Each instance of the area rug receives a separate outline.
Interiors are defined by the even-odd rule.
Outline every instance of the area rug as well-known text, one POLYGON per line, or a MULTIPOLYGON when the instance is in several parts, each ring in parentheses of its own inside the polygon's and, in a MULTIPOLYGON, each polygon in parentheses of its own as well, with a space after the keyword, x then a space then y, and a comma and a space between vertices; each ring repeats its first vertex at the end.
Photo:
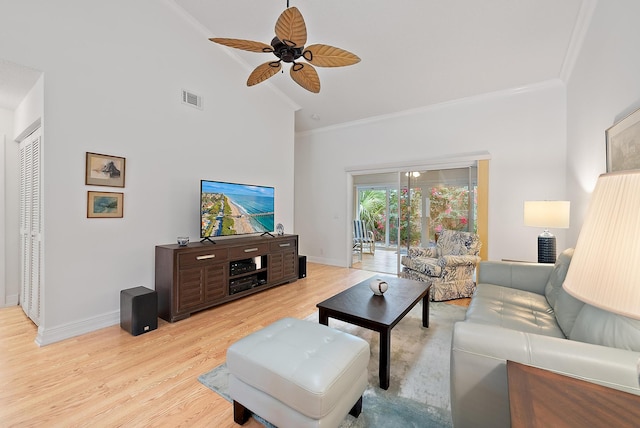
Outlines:
MULTIPOLYGON (((418 304, 392 329, 390 386, 388 390, 379 389, 378 367, 379 361, 379 333, 333 319, 329 319, 329 326, 358 336, 368 341, 371 348, 371 357, 369 365, 369 385, 364 394, 362 412, 358 418, 348 415, 339 427, 344 428, 385 427, 385 428, 406 427, 436 428, 452 426, 449 393, 449 361, 453 323, 464 319, 466 308, 439 302, 430 302, 430 328, 423 328, 421 322, 422 305, 418 304)), ((225 363, 198 377, 201 383, 231 402, 228 392, 228 370, 225 363)), ((317 312, 305 319, 316 322, 319 316, 317 312)), ((254 415, 257 420, 268 427, 273 427, 269 423, 254 415)))

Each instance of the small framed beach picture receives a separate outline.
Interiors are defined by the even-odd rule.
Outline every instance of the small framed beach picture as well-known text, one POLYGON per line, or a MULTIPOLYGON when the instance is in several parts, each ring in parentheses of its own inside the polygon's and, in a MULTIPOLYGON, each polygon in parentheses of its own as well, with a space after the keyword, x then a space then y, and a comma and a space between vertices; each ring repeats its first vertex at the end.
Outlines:
POLYGON ((605 131, 606 137, 606 171, 609 172, 628 170, 640 169, 640 109, 638 109, 605 131))
POLYGON ((87 218, 123 218, 123 200, 124 194, 117 192, 104 192, 88 191, 87 204, 87 218))
POLYGON ((125 158, 121 157, 86 152, 86 168, 85 185, 91 185, 117 187, 125 187, 125 158))

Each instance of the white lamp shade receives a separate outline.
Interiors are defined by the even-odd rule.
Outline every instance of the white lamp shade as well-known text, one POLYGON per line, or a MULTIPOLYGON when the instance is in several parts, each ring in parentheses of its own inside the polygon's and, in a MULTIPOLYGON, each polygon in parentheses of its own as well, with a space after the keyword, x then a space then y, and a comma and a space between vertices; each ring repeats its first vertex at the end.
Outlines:
POLYGON ((524 224, 528 226, 550 228, 568 228, 570 220, 570 201, 524 201, 524 224))
POLYGON ((605 310, 640 320, 640 171, 627 172, 604 174, 599 177, 583 224, 563 287, 570 294, 582 301, 605 310))

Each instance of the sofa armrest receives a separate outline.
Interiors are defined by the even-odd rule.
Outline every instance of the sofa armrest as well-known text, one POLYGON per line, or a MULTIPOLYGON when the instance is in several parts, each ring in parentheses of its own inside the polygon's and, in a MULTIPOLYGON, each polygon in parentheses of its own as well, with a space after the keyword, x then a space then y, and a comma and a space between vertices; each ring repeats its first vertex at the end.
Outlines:
POLYGON ((537 367, 634 394, 640 395, 637 367, 640 353, 568 340, 468 322, 457 322, 454 327, 451 355, 451 400, 452 416, 455 427, 486 427, 509 426, 510 419, 506 361, 510 360, 537 367))
POLYGON ((478 283, 485 283, 518 289, 544 295, 546 285, 555 265, 549 264, 525 263, 515 262, 483 261, 479 263, 478 283))

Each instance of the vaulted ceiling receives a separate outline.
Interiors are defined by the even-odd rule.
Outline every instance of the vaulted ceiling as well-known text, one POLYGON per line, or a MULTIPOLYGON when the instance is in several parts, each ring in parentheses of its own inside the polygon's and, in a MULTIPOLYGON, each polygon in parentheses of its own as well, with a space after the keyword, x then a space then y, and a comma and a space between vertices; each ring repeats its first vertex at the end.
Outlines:
MULTIPOLYGON (((352 66, 335 68, 317 68, 321 84, 320 94, 309 93, 290 79, 288 67, 261 85, 272 85, 300 108, 296 113, 296 131, 300 132, 378 117, 392 115, 432 105, 503 90, 515 89, 553 79, 566 77, 579 44, 575 42, 583 29, 585 4, 594 0, 402 0, 390 1, 372 0, 290 0, 289 5, 297 7, 305 18, 309 44, 322 43, 343 48, 358 55, 362 61, 352 66)), ((273 37, 275 22, 287 5, 287 0, 172 0, 210 33, 209 37, 239 38, 269 43, 273 37)), ((0 61, 0 90, 5 100, 0 107, 9 108, 38 77, 38 72, 0 61)), ((246 67, 246 74, 229 83, 244 86, 249 73, 257 66, 273 58, 272 54, 246 52, 211 43, 211 49, 225 49, 246 67)))
MULTIPOLYGON (((587 0, 402 0, 391 1, 371 0, 291 0, 288 5, 297 7, 305 18, 308 34, 308 44, 323 43, 343 48, 356 54, 362 59, 359 64, 338 68, 317 68, 321 84, 320 94, 309 93, 291 80, 287 64, 283 73, 271 77, 265 84, 272 84, 300 107, 296 114, 296 131, 305 131, 380 116, 391 115, 426 106, 497 91, 517 88, 561 77, 568 67, 575 34, 580 34, 581 8, 587 0)), ((288 4, 285 0, 173 0, 211 32, 211 37, 239 38, 269 43, 273 37, 275 21, 288 4)), ((273 58, 272 54, 246 52, 212 44, 212 49, 226 49, 246 64, 247 73, 230 84, 245 85, 249 73, 257 66, 273 58)))

